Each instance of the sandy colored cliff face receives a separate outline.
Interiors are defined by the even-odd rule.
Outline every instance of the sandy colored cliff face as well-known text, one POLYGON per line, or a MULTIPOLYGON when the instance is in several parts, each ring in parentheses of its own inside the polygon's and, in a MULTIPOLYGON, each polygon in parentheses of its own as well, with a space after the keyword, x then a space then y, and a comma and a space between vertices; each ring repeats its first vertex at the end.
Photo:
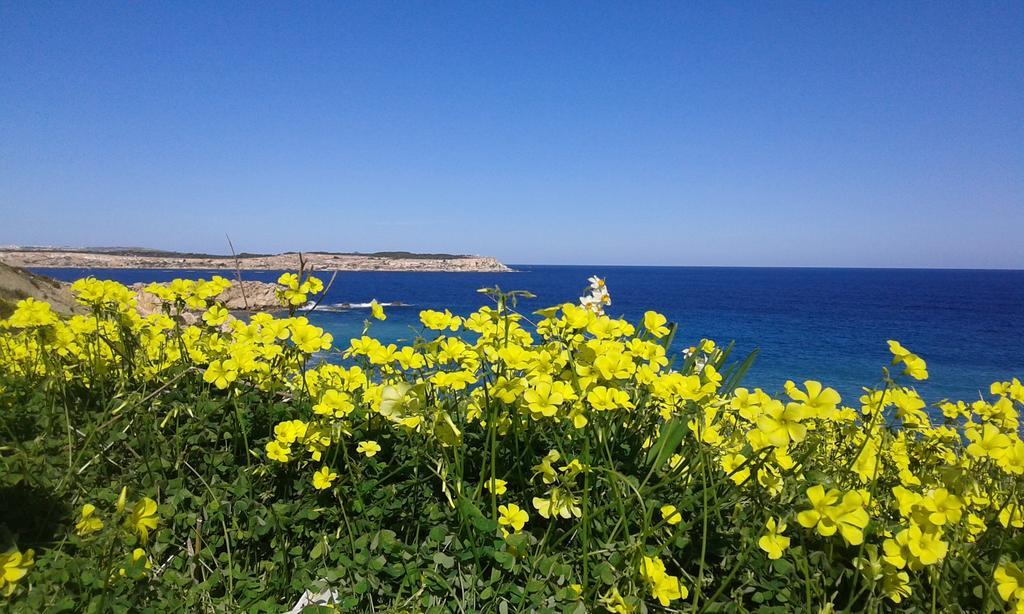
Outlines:
POLYGON ((66 285, 49 278, 8 266, 0 262, 0 317, 6 317, 18 301, 29 297, 49 303, 55 312, 63 315, 84 312, 84 308, 78 305, 66 285))
MULTIPOLYGON (((151 269, 236 269, 236 260, 232 258, 153 256, 94 253, 73 251, 15 250, 0 250, 0 260, 12 266, 32 268, 110 268, 151 269)), ((435 272, 504 272, 512 270, 492 257, 473 256, 446 258, 401 258, 343 254, 303 253, 307 266, 319 271, 412 271, 435 272)), ((295 270, 299 266, 298 254, 280 254, 271 256, 244 257, 237 260, 237 267, 244 270, 295 270)))

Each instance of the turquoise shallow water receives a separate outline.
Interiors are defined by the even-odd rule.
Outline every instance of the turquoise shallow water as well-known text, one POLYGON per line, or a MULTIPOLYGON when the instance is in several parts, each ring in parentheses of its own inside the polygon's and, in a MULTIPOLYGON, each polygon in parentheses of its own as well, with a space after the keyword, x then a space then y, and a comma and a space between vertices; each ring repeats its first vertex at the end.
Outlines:
MULTIPOLYGON (((323 304, 335 310, 312 314, 311 319, 334 334, 337 345, 360 332, 369 310, 364 307, 340 308, 339 304, 365 304, 372 299, 409 305, 388 308, 388 321, 374 324, 375 335, 394 340, 409 338, 418 324, 419 309, 448 307, 458 314, 470 313, 488 300, 475 290, 498 284, 504 289, 528 289, 539 297, 520 305, 527 312, 564 301, 575 301, 587 284, 588 275, 605 276, 614 302, 608 312, 637 320, 647 308, 658 310, 680 325, 676 350, 707 337, 722 343, 734 340, 741 355, 758 347, 760 354, 744 383, 778 392, 786 379, 818 379, 836 388, 852 403, 863 385, 877 385, 882 367, 889 362, 886 339, 896 338, 928 361, 931 380, 916 386, 930 400, 949 398, 975 399, 993 380, 1024 376, 1024 271, 639 267, 589 266, 517 266, 517 273, 443 273, 357 272, 340 274, 323 304)), ((67 281, 86 275, 126 282, 167 280, 177 277, 208 277, 219 272, 202 271, 46 269, 38 271, 67 281)), ((274 281, 278 272, 244 272, 244 278, 274 281)))

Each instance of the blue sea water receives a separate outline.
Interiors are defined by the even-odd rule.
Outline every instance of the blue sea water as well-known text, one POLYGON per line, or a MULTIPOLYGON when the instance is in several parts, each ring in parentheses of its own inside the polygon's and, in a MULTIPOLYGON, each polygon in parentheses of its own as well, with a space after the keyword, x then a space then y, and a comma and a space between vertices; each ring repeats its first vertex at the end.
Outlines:
MULTIPOLYGON (((876 386, 890 357, 885 340, 896 339, 927 360, 931 379, 915 385, 930 402, 944 398, 974 400, 992 381, 1024 376, 1024 271, 867 269, 550 266, 522 265, 513 273, 340 272, 322 304, 335 310, 312 313, 310 319, 333 334, 338 345, 359 334, 370 311, 364 307, 344 309, 337 305, 368 303, 371 299, 408 305, 387 308, 388 320, 373 324, 373 334, 394 341, 411 338, 419 327, 418 310, 447 308, 463 316, 489 301, 476 289, 498 285, 505 290, 524 289, 538 296, 519 305, 524 313, 566 301, 576 301, 594 274, 606 278, 613 301, 608 313, 637 321, 648 308, 659 311, 681 326, 673 349, 677 351, 704 338, 736 343, 736 357, 758 348, 760 354, 743 383, 778 393, 786 380, 816 379, 837 388, 847 402, 854 404, 862 386, 876 386)), ((127 283, 171 280, 176 277, 234 276, 227 271, 42 269, 38 271, 66 281, 89 275, 127 283)), ((243 278, 273 282, 280 273, 244 271, 243 278)))

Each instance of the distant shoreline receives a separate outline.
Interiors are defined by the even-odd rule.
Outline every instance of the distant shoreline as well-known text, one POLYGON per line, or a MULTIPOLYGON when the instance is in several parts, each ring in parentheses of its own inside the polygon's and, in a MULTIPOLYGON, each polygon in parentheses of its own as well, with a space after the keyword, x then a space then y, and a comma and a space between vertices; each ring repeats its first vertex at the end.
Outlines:
MULTIPOLYGON (((300 256, 297 252, 269 255, 242 254, 237 257, 201 254, 183 254, 141 249, 77 249, 18 248, 14 249, 0 249, 0 261, 12 266, 43 269, 49 268, 209 270, 297 270, 300 263, 300 256)), ((319 271, 470 272, 512 272, 511 268, 491 257, 442 254, 418 254, 406 252, 385 252, 377 254, 360 254, 317 252, 303 252, 301 256, 307 267, 319 271)))

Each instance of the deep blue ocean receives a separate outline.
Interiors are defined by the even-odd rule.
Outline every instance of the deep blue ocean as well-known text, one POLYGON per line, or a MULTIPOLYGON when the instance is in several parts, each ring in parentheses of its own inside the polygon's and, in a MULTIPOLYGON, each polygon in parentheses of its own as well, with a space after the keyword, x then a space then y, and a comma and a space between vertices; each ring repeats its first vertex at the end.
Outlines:
MULTIPOLYGON (((703 338, 736 343, 735 357, 759 349, 759 355, 743 383, 779 393, 786 379, 816 379, 836 388, 850 404, 854 404, 862 386, 875 386, 890 358, 885 340, 896 339, 927 360, 931 379, 915 385, 930 402, 946 398, 974 400, 992 381, 1024 376, 1024 271, 865 269, 565 266, 514 265, 518 273, 452 273, 340 272, 323 305, 335 310, 313 313, 310 319, 333 334, 338 347, 359 334, 370 311, 366 307, 338 308, 341 304, 367 304, 371 299, 408 305, 387 308, 388 320, 373 324, 374 335, 396 341, 413 337, 420 308, 446 309, 464 316, 489 300, 476 289, 498 285, 505 290, 531 290, 538 298, 520 303, 523 313, 579 298, 592 274, 606 278, 613 302, 609 314, 637 321, 646 309, 656 309, 681 326, 673 350, 689 346, 703 338)), ((221 275, 233 279, 232 271, 39 269, 40 273, 69 281, 88 275, 130 283, 221 275)), ((244 271, 242 278, 274 282, 280 273, 244 271)))

